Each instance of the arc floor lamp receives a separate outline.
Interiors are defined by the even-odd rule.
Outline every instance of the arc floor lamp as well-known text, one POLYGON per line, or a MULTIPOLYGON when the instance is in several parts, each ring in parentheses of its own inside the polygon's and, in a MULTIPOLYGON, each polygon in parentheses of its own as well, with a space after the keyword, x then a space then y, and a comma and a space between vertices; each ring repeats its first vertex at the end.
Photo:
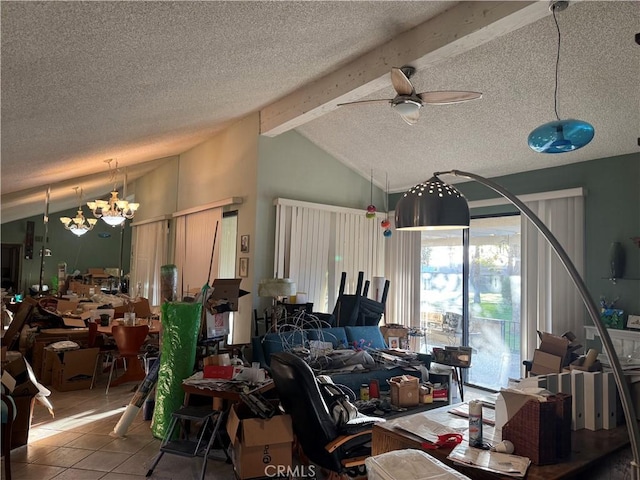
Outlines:
POLYGON ((524 216, 530 220, 547 241, 555 252, 575 285, 584 304, 601 338, 604 349, 609 359, 620 396, 629 436, 633 458, 631 465, 631 480, 640 480, 640 456, 639 452, 640 430, 629 386, 625 379, 621 365, 606 327, 601 321, 598 307, 590 295, 585 283, 568 255, 557 239, 535 213, 513 194, 495 182, 475 174, 457 170, 444 172, 436 172, 430 180, 419 184, 407 191, 397 203, 395 212, 396 228, 400 230, 427 230, 468 228, 470 219, 468 204, 464 196, 456 189, 437 178, 441 175, 451 175, 473 180, 493 190, 516 206, 524 216))

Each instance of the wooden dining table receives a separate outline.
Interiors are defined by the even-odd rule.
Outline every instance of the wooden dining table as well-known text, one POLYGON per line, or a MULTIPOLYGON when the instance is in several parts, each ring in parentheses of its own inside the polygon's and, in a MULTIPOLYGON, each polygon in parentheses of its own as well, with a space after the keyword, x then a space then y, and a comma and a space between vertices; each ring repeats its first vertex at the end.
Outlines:
MULTIPOLYGON (((136 318, 136 325, 149 324, 149 334, 159 334, 161 331, 161 321, 157 319, 142 319, 136 318)), ((99 325, 97 331, 101 333, 108 335, 112 335, 112 328, 114 324, 122 319, 112 319, 110 325, 106 326, 99 325)))

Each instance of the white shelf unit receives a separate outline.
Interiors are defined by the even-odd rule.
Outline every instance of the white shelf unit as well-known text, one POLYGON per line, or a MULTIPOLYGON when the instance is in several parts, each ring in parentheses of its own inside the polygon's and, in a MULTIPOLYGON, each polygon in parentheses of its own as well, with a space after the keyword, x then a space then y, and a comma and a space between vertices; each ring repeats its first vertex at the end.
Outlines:
MULTIPOLYGON (((636 359, 640 360, 640 330, 631 330, 607 329, 616 352, 620 359, 636 359)), ((585 332, 586 340, 594 340, 600 337, 598 330, 595 326, 585 326, 585 332)))

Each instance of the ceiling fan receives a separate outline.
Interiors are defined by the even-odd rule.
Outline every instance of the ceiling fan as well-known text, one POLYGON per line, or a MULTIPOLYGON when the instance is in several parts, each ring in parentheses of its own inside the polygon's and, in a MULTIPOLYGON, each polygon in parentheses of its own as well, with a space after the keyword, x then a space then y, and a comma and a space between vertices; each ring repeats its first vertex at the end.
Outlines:
POLYGON ((436 91, 416 93, 414 86, 409 79, 416 71, 414 67, 408 66, 404 66, 399 68, 393 67, 391 71, 391 78, 392 84, 397 94, 393 99, 383 99, 365 100, 338 104, 337 106, 384 102, 391 104, 394 109, 402 118, 406 123, 411 125, 416 124, 419 118, 419 110, 425 105, 444 105, 464 102, 481 98, 483 94, 479 92, 463 91, 436 91))

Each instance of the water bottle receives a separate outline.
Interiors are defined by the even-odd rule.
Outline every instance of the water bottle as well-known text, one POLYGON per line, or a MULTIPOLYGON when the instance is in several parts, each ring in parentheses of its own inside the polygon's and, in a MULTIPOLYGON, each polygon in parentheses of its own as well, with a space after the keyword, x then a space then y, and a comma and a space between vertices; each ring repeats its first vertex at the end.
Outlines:
POLYGON ((482 402, 475 400, 469 402, 469 445, 473 447, 481 448, 483 445, 482 418, 482 402))

